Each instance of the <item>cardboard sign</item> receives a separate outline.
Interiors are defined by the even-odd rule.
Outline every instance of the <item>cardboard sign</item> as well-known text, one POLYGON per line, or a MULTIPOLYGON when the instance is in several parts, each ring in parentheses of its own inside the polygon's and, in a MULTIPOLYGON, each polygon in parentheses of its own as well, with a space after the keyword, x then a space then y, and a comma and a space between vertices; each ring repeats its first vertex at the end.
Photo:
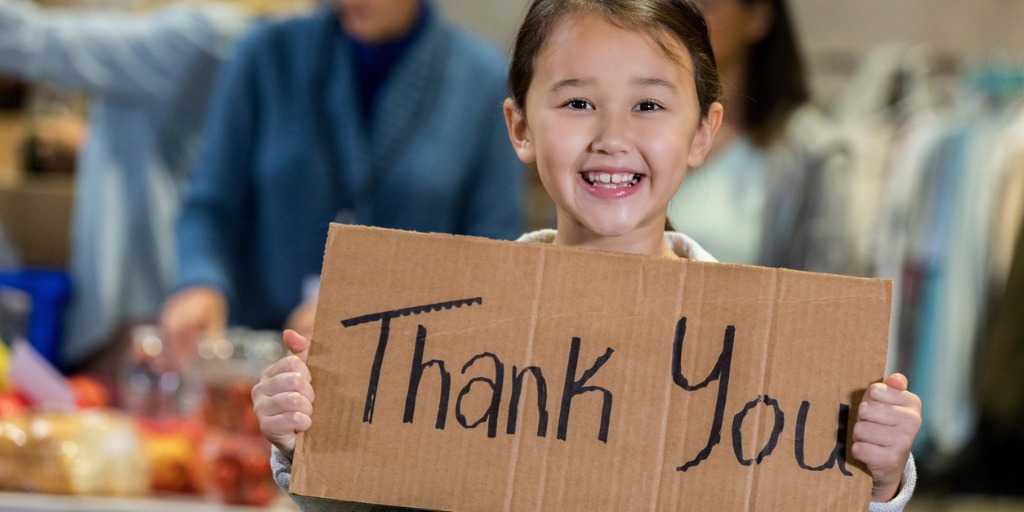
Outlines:
POLYGON ((592 251, 583 249, 334 225, 330 226, 314 335, 309 361, 316 396, 312 428, 298 439, 290 492, 349 501, 451 511, 796 510, 867 510, 872 479, 847 453, 849 435, 864 388, 883 377, 891 297, 891 282, 772 269, 592 251))

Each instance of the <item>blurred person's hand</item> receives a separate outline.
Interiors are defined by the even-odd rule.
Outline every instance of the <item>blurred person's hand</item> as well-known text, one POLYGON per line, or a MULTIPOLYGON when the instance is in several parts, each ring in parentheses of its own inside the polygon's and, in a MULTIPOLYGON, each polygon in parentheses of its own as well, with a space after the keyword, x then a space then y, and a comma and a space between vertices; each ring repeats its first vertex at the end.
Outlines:
POLYGON ((289 329, 295 331, 301 335, 310 338, 312 337, 317 301, 316 299, 311 299, 303 302, 290 313, 285 323, 285 329, 289 329))
POLYGON ((214 288, 205 286, 194 286, 182 290, 170 296, 164 304, 161 316, 161 323, 176 358, 180 364, 185 364, 194 357, 201 338, 219 339, 224 337, 226 328, 228 309, 227 301, 222 292, 214 288))

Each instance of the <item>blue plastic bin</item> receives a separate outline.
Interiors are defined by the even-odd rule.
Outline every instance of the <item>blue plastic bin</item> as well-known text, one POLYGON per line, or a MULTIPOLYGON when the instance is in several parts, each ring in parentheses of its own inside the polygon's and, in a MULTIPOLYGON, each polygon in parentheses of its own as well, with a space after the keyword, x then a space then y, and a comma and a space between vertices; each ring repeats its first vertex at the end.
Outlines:
POLYGON ((57 368, 61 368, 61 347, 64 313, 70 298, 71 282, 67 272, 59 270, 28 269, 12 272, 0 272, 0 286, 6 286, 24 291, 30 295, 32 301, 27 334, 28 341, 34 348, 57 368))

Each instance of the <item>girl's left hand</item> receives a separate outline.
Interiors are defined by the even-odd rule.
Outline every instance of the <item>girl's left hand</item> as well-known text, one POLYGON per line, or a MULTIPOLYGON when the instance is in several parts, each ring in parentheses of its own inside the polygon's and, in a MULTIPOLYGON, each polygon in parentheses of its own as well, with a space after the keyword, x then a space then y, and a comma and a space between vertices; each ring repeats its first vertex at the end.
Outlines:
POLYGON ((865 464, 871 472, 873 479, 872 502, 888 502, 897 495, 914 440, 921 426, 921 402, 919 397, 909 391, 907 378, 898 372, 888 377, 881 383, 872 384, 867 390, 858 410, 858 417, 853 429, 853 444, 850 451, 853 457, 865 464))

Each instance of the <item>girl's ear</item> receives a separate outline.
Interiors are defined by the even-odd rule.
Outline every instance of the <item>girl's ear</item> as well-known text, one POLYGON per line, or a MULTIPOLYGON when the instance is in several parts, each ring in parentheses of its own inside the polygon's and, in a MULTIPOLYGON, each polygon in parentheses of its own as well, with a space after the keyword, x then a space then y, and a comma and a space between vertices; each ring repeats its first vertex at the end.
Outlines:
POLYGON ((713 102, 709 108, 707 116, 703 119, 695 135, 690 148, 687 162, 690 168, 694 168, 703 164, 713 144, 714 138, 721 125, 723 117, 723 106, 717 102, 713 102))
POLYGON ((512 98, 506 98, 503 104, 503 109, 510 140, 517 155, 522 162, 526 164, 532 164, 536 162, 535 152, 532 143, 530 131, 523 113, 512 98))

